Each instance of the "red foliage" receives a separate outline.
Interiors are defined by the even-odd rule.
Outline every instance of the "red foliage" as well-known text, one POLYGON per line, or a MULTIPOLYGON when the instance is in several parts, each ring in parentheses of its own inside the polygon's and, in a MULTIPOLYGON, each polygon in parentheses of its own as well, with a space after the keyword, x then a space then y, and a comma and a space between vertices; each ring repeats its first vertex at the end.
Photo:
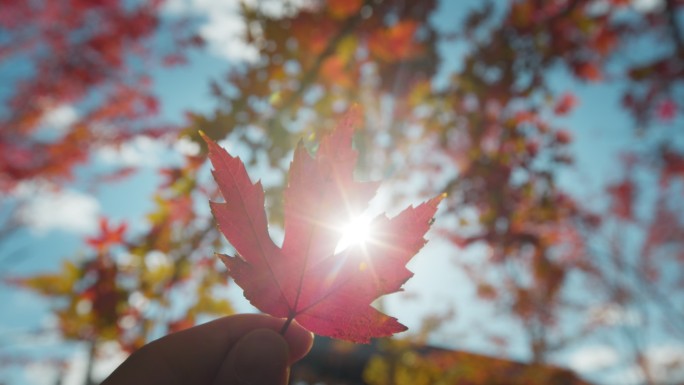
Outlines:
POLYGON ((607 189, 612 199, 612 212, 620 218, 627 220, 633 220, 633 206, 636 193, 636 189, 633 181, 629 179, 626 179, 619 183, 611 185, 607 189))
POLYGON ((264 207, 264 196, 260 183, 252 184, 241 161, 231 156, 208 138, 209 156, 215 169, 213 173, 226 203, 212 203, 211 207, 220 229, 237 251, 237 257, 221 256, 235 282, 244 289, 245 295, 257 308, 274 316, 297 320, 301 325, 318 334, 359 342, 368 342, 371 337, 388 336, 407 329, 396 320, 374 309, 370 304, 379 296, 397 291, 412 274, 404 266, 425 244, 424 237, 441 197, 435 198, 416 207, 409 207, 394 218, 378 217, 372 223, 372 236, 365 244, 353 246, 340 253, 335 252, 341 226, 360 213, 377 189, 378 183, 356 182, 352 176, 358 155, 351 147, 353 129, 351 119, 347 119, 332 133, 322 139, 314 159, 302 145, 298 147, 291 165, 289 183, 285 193, 285 238, 282 248, 277 247, 269 237, 264 207))
MULTIPOLYGON (((395 1, 330 0, 275 18, 246 10, 249 39, 263 59, 227 76, 226 91, 217 82, 212 89, 221 100, 219 110, 209 116, 191 115, 186 135, 196 142, 198 128, 215 138, 230 136, 260 156, 266 153, 273 165, 280 164, 301 135, 318 136, 330 129, 336 112, 355 101, 361 101, 370 126, 355 138, 365 172, 383 174, 392 169, 403 176, 416 162, 426 189, 443 188, 449 192, 448 212, 470 223, 440 230, 457 247, 480 246, 487 252, 482 271, 469 273, 482 299, 496 301, 537 332, 556 320, 570 271, 599 273, 603 282, 629 268, 618 250, 611 250, 617 268, 605 270, 589 256, 579 232, 586 231, 593 241, 613 225, 647 230, 643 255, 650 257, 665 254, 681 258, 680 227, 670 205, 660 204, 652 224, 633 217, 639 179, 627 179, 608 187, 610 212, 601 217, 583 210, 582 203, 561 192, 556 172, 572 161, 567 144, 573 140, 572 131, 557 128, 546 116, 551 79, 564 68, 577 80, 596 82, 620 80, 625 85, 624 106, 644 130, 653 119, 667 121, 677 118, 680 100, 676 99, 684 77, 682 39, 671 16, 680 12, 684 1, 664 1, 664 9, 640 13, 626 8, 630 0, 591 1, 585 0, 517 0, 471 10, 457 29, 443 34, 429 21, 436 1, 395 1), (663 54, 607 67, 629 49, 632 37, 668 40, 663 54), (459 53, 460 66, 441 65, 437 43, 456 41, 467 49, 459 53), (425 156, 406 156, 422 146, 426 146, 425 156), (444 69, 444 77, 434 78, 438 68, 444 69), (293 135, 293 118, 301 130, 293 135), (254 141, 255 132, 268 138, 254 141)), ((147 76, 137 73, 151 61, 147 42, 159 25, 157 3, 77 0, 62 2, 40 0, 3 4, 0 27, 9 37, 0 44, 0 61, 21 54, 36 68, 36 79, 21 80, 7 102, 6 115, 0 116, 0 191, 8 191, 19 182, 33 178, 68 179, 77 163, 86 161, 96 146, 122 144, 138 133, 157 137, 163 130, 149 120, 160 110, 147 76), (66 104, 73 105, 79 117, 52 143, 33 140, 44 124, 47 111, 66 104), (146 65, 128 67, 131 58, 146 65)), ((320 180, 354 164, 349 159, 333 165, 323 157, 349 153, 347 137, 336 144, 322 145, 313 161, 300 146, 296 155, 283 209, 277 202, 284 186, 274 186, 265 192, 251 184, 242 165, 210 144, 212 157, 223 159, 240 173, 241 184, 228 184, 226 166, 215 167, 222 190, 236 187, 250 208, 241 214, 227 213, 227 205, 213 204, 222 230, 242 255, 224 259, 250 300, 265 311, 299 320, 318 332, 359 340, 401 329, 389 317, 371 312, 372 330, 359 332, 348 310, 368 312, 368 302, 409 275, 402 264, 385 267, 383 261, 368 263, 352 249, 332 258, 329 243, 312 236, 315 251, 302 252, 301 239, 315 231, 332 239, 332 230, 324 226, 340 207, 339 192, 320 180), (393 271, 357 284, 365 293, 352 292, 356 302, 343 298, 344 314, 330 302, 305 308, 336 279, 347 277, 353 283, 383 269, 393 271), (265 226, 264 200, 268 202, 272 221, 286 223, 286 246, 274 247, 265 226), (253 250, 263 247, 279 269, 273 276, 263 272, 266 258, 253 250), (306 273, 301 259, 322 261, 316 276, 306 273), (333 270, 333 260, 339 262, 340 275, 328 282, 323 279, 333 270), (233 225, 250 218, 257 220, 259 227, 233 225), (257 235, 245 236, 236 238, 236 233, 252 227, 257 235), (378 325, 386 320, 389 331, 378 325)), ((193 198, 213 194, 196 179, 204 156, 186 158, 186 165, 164 171, 149 230, 125 246, 140 268, 139 289, 146 298, 165 301, 165 291, 194 274, 216 274, 205 287, 227 279, 206 257, 189 259, 188 250, 204 251, 218 242, 219 233, 193 211, 193 198), (158 269, 146 270, 145 257, 150 251, 163 252, 172 262, 158 269)), ((65 335, 73 336, 97 314, 115 325, 116 307, 126 305, 125 295, 117 297, 111 271, 89 265, 72 274, 72 286, 51 275, 32 283, 46 292, 75 287, 100 302, 77 323, 78 311, 63 314, 65 335), (102 288, 93 288, 91 278, 102 276, 102 288)), ((676 147, 650 147, 662 189, 680 186, 671 182, 684 176, 684 158, 676 147)), ((123 229, 105 224, 100 235, 88 241, 100 252, 123 240, 123 229)), ((664 279, 654 257, 636 264, 648 283, 664 279)), ((579 100, 568 92, 554 101, 551 110, 559 116, 572 112, 579 100)), ((413 214, 428 218, 436 200, 391 219, 377 219, 389 228, 413 214)), ((347 173, 344 187, 350 194, 373 195, 358 185, 347 173)), ((159 56, 162 64, 175 65, 185 61, 182 51, 159 56)), ((387 236, 393 243, 422 237, 390 229, 387 236)), ((615 286, 611 301, 629 301, 630 288, 615 286)), ((204 297, 202 306, 222 315, 230 311, 204 297)), ((171 331, 192 324, 191 315, 171 323, 171 331)), ((555 330, 533 337, 554 339, 555 330)), ((201 45, 201 40, 193 36, 186 45, 201 45)), ((325 144, 342 135, 337 132, 323 140, 325 144)), ((532 341, 535 353, 542 350, 540 341, 532 341)))
POLYGON ((572 140, 572 136, 569 131, 565 130, 557 130, 555 134, 555 139, 558 143, 563 144, 569 144, 572 140))
POLYGON ((603 76, 602 72, 600 68, 596 63, 586 62, 579 62, 574 65, 574 70, 576 75, 581 78, 588 81, 592 82, 596 82, 602 80, 603 76))
POLYGON ((564 93, 556 103, 554 110, 555 115, 565 115, 572 111, 572 109, 576 106, 578 101, 574 94, 570 93, 564 93))
POLYGON ((662 101, 659 105, 657 109, 657 115, 660 120, 665 121, 669 121, 673 120, 676 116, 677 112, 677 104, 670 99, 662 101))
POLYGON ((100 234, 95 237, 86 238, 86 243, 97 250, 99 252, 107 251, 110 247, 124 242, 123 237, 127 229, 127 224, 124 222, 116 227, 110 227, 108 219, 104 217, 100 219, 100 234))
POLYGON ((661 157, 663 165, 662 166, 661 177, 660 181, 661 185, 666 186, 670 183, 671 179, 676 178, 684 178, 684 156, 681 155, 671 150, 666 149, 662 152, 661 157))
POLYGON ((0 149, 13 148, 10 152, 0 151, 0 191, 11 190, 21 180, 42 179, 60 182, 71 178, 72 169, 87 160, 91 150, 103 145, 110 145, 124 142, 134 135, 154 135, 162 127, 155 119, 159 109, 158 102, 145 73, 156 51, 151 41, 160 24, 159 14, 160 1, 131 3, 123 0, 99 1, 39 1, 3 1, 0 23, 5 37, 0 44, 0 60, 4 66, 11 60, 35 75, 17 76, 2 80, 13 90, 4 96, 5 111, 0 116, 0 149), (51 112, 65 106, 72 108, 75 113, 63 127, 54 127, 49 118, 51 112), (44 131, 63 131, 48 141, 35 139, 44 131), (146 61, 144 66, 132 64, 134 59, 146 61), (34 155, 30 157, 20 156, 23 151, 34 155))
POLYGON ((328 11, 333 18, 338 19, 343 19, 348 17, 354 14, 359 11, 363 3, 363 0, 327 0, 328 11))
POLYGON ((167 332, 172 333, 184 330, 193 326, 195 326, 195 321, 192 319, 188 318, 185 318, 169 323, 167 332))
POLYGON ((382 61, 392 62, 407 59, 420 53, 420 46, 414 40, 414 36, 419 26, 417 22, 411 20, 407 20, 398 23, 386 29, 380 29, 375 31, 369 40, 369 48, 372 54, 382 61))
POLYGON ((94 274, 94 282, 84 290, 81 297, 91 302, 92 306, 92 310, 97 324, 102 325, 103 328, 109 325, 116 325, 119 318, 119 314, 122 308, 119 304, 127 299, 123 291, 119 289, 117 281, 118 269, 112 262, 105 259, 97 259, 92 265, 90 272, 94 274))

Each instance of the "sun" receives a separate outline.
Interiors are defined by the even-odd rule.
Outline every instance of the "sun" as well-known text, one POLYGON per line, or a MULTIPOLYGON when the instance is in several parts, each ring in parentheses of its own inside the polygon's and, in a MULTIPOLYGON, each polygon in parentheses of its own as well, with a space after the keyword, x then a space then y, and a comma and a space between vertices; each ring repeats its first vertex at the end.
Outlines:
POLYGON ((371 218, 365 215, 361 215, 344 224, 339 227, 341 235, 342 235, 335 250, 336 254, 354 246, 363 246, 371 237, 372 231, 371 218))

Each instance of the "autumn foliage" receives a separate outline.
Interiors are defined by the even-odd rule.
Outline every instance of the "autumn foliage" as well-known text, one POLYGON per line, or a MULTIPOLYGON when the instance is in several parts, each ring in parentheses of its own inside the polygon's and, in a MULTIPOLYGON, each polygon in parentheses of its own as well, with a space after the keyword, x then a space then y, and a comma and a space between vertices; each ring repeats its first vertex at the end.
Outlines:
POLYGON ((156 32, 165 29, 172 31, 172 39, 177 45, 174 51, 182 52, 186 46, 202 43, 189 32, 182 29, 181 24, 165 26, 159 14, 162 2, 156 1, 136 3, 130 6, 118 1, 39 1, 33 2, 3 1, 0 21, 3 37, 0 47, 0 62, 7 69, 4 81, 12 85, 9 95, 4 95, 4 107, 0 122, 0 191, 8 192, 21 181, 40 180, 62 182, 72 178, 75 167, 88 161, 93 151, 100 146, 125 143, 137 135, 156 137, 173 132, 170 124, 164 124, 158 119, 159 100, 152 90, 152 79, 148 69, 165 64, 169 55, 179 54, 152 44, 156 32))
POLYGON ((290 168, 288 185, 284 192, 285 234, 282 249, 274 244, 269 235, 264 206, 263 191, 260 183, 252 184, 241 161, 231 156, 208 138, 209 156, 215 169, 213 173, 226 203, 211 203, 212 210, 221 231, 236 250, 236 256, 220 255, 230 275, 245 291, 245 296, 259 310, 288 321, 295 320, 314 333, 357 342, 369 342, 371 337, 385 337, 406 330, 405 326, 370 306, 379 296, 398 291, 411 274, 404 266, 425 244, 424 238, 441 197, 435 198, 416 207, 409 207, 393 218, 379 217, 369 223, 369 239, 361 244, 354 244, 339 253, 336 248, 343 234, 341 228, 360 214, 376 192, 377 183, 355 181, 353 176, 357 155, 351 147, 354 121, 353 115, 343 120, 335 131, 322 139, 314 159, 301 144, 297 148, 290 168))
MULTIPOLYGON (((646 383, 665 383, 645 357, 647 339, 682 342, 684 338, 684 219, 680 202, 684 163, 681 123, 684 40, 681 0, 664 0, 653 6, 623 0, 483 1, 471 6, 449 1, 419 0, 285 2, 285 10, 276 15, 248 2, 238 12, 247 27, 240 39, 258 52, 258 60, 227 66, 225 76, 207 83, 217 107, 211 112, 189 111, 185 122, 166 123, 158 116, 163 98, 153 94, 153 71, 164 65, 194 65, 183 54, 202 43, 194 32, 201 19, 175 23, 163 14, 163 2, 74 1, 3 2, 0 22, 0 64, 29 63, 32 71, 14 76, 0 115, 0 191, 10 197, 28 183, 60 188, 72 182, 77 166, 87 165, 98 147, 123 145, 141 136, 169 142, 188 141, 201 149, 179 163, 159 166, 161 180, 142 228, 102 218, 99 234, 83 239, 87 258, 68 258, 59 272, 7 279, 11 283, 63 301, 55 308, 62 337, 97 345, 109 340, 132 352, 161 330, 176 331, 211 317, 233 313, 233 302, 217 294, 237 283, 257 309, 297 321, 319 334, 359 341, 404 330, 396 320, 369 306, 380 295, 396 291, 410 275, 404 264, 420 249, 439 199, 429 198, 445 193, 431 235, 450 246, 446 252, 454 266, 453 293, 469 286, 475 303, 492 311, 488 316, 447 298, 450 317, 433 317, 424 331, 412 330, 402 336, 424 345, 444 327, 460 328, 469 336, 478 336, 494 352, 517 351, 537 366, 585 343, 626 338, 637 343, 619 345, 646 383), (362 211, 378 185, 358 180, 384 180, 391 204, 427 201, 396 216, 377 218, 381 242, 342 252, 347 258, 337 259, 334 225, 351 210, 362 211), (50 113, 74 105, 78 114, 59 129, 48 125, 50 113), (250 154, 240 161, 226 154, 215 142, 225 140, 250 154), (357 104, 359 119, 354 132, 344 122, 345 112, 357 104), (386 262, 393 254, 382 245, 399 244, 401 263, 386 262), (271 240, 268 227, 285 231, 282 246, 271 240), (253 184, 265 168, 274 176, 269 183, 253 184), (326 281, 335 263, 340 263, 341 275, 326 281), (364 317, 344 319, 341 306, 364 317), (208 159, 212 161, 218 189, 208 175, 208 159), (354 282, 355 292, 342 289, 344 278, 354 282), (313 260, 321 262, 315 274, 309 272, 313 260), (607 91, 599 98, 591 97, 591 90, 607 91), (601 153, 601 164, 586 157, 601 153), (490 325, 505 322, 505 332, 490 325), (214 255, 220 252, 228 272, 214 255), (610 151, 595 147, 610 142, 610 151)), ((445 353, 396 364, 380 357, 374 366, 407 371, 419 364, 441 379, 452 355, 445 353)), ((96 183, 128 177, 131 169, 100 176, 96 183)), ((15 200, 2 198, 8 212, 20 212, 15 200)), ((21 226, 11 214, 5 228, 21 226)))

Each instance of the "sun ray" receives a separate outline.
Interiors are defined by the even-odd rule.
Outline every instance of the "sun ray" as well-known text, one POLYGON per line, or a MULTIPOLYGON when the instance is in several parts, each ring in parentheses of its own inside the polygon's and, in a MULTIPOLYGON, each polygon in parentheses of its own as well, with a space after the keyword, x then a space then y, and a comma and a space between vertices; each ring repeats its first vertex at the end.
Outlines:
POLYGON ((335 255, 353 246, 362 246, 372 238, 372 233, 371 218, 364 215, 351 219, 348 223, 339 226, 341 237, 335 249, 335 255))

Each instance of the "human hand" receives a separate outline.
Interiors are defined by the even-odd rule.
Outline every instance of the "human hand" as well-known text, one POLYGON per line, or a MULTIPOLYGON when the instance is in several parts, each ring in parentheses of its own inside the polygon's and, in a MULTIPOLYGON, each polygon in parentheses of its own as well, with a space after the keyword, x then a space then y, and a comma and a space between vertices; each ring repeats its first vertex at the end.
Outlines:
POLYGON ((284 385, 288 383, 290 365, 303 357, 310 349, 313 342, 313 335, 294 322, 288 328, 284 336, 278 333, 285 320, 257 314, 241 314, 218 319, 214 321, 163 337, 146 345, 134 353, 124 362, 104 381, 101 385, 158 384, 187 385, 194 384, 205 385, 284 385))

